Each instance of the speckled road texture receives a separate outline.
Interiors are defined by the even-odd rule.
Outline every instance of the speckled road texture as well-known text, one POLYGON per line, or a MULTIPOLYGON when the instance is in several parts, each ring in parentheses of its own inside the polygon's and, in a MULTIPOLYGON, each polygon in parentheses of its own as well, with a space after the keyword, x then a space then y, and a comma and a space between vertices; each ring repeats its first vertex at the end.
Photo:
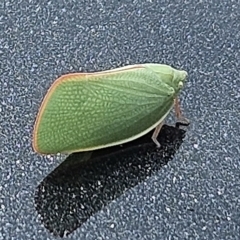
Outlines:
MULTIPOLYGON (((112 0, 86 1, 18 0, 14 1, 2 0, 0 4, 0 192, 0 239, 61 239, 61 235, 68 239, 104 240, 125 239, 240 239, 240 234, 240 85, 239 69, 240 63, 240 2, 211 0, 195 1, 112 0), (165 126, 159 137, 162 144, 161 149, 156 149, 150 139, 146 137, 130 144, 102 151, 71 156, 65 161, 66 156, 41 156, 33 152, 31 146, 31 137, 34 120, 42 99, 51 83, 62 74, 70 72, 104 70, 144 62, 153 62, 164 63, 187 70, 189 74, 188 81, 181 95, 182 106, 185 114, 191 121, 191 125, 183 130, 165 126)), ((175 121, 171 116, 166 122, 171 125, 175 121)))

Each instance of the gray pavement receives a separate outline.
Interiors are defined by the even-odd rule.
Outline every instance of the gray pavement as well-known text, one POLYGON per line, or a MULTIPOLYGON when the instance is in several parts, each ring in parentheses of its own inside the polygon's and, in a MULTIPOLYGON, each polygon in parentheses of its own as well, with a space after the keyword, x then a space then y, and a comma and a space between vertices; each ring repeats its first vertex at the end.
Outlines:
MULTIPOLYGON (((63 236, 67 239, 107 240, 114 239, 240 239, 240 79, 239 75, 240 57, 240 1, 228 1, 207 0, 199 1, 118 0, 80 1, 37 1, 3 0, 0 4, 0 199, 0 239, 57 239, 63 236), (63 155, 53 156, 41 156, 33 152, 31 145, 32 127, 41 101, 51 83, 62 74, 70 72, 104 70, 126 65, 146 62, 164 63, 187 70, 189 74, 188 82, 180 96, 184 113, 192 123, 182 130, 165 125, 159 137, 162 144, 161 150, 155 148, 148 135, 130 144, 89 154, 79 154, 68 157, 63 155)), ((170 116, 166 121, 166 125, 173 125, 174 119, 170 116)))

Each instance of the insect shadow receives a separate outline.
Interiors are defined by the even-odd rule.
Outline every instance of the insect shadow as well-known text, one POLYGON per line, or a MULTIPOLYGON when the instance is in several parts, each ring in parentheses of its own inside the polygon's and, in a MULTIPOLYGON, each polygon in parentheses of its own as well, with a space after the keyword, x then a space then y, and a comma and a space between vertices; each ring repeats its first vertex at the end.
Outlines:
POLYGON ((151 136, 152 132, 136 140, 123 145, 89 152, 76 153, 68 156, 66 160, 43 180, 37 188, 35 194, 35 203, 36 209, 41 217, 41 220, 46 228, 55 235, 62 237, 71 233, 78 228, 93 215, 112 201, 120 196, 129 189, 135 186, 158 171, 172 159, 176 151, 180 146, 185 135, 185 130, 164 125, 159 135, 158 140, 161 144, 161 148, 156 148, 155 144, 151 141, 151 136))

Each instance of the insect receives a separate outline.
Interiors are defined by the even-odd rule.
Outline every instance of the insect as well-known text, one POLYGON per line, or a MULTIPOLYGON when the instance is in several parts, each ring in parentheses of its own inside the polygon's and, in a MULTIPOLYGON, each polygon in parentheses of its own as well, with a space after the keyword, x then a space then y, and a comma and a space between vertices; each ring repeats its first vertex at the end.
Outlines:
POLYGON ((152 138, 155 144, 159 147, 160 145, 157 138, 163 124, 164 120, 174 106, 177 118, 183 119, 177 97, 185 82, 187 77, 187 72, 182 70, 177 70, 167 65, 151 63, 145 64, 131 65, 101 72, 87 73, 74 73, 63 75, 56 80, 52 85, 44 98, 36 118, 33 133, 33 149, 37 152, 43 154, 70 153, 94 150, 121 144, 131 141, 138 138, 155 129, 152 138))

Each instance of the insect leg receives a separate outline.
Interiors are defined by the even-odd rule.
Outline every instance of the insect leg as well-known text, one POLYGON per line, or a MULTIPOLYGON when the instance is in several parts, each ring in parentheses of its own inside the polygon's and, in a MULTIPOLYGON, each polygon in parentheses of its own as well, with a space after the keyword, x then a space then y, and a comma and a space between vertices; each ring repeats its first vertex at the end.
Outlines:
POLYGON ((161 129, 163 125, 164 121, 162 121, 155 129, 153 133, 152 138, 153 142, 157 145, 158 149, 160 147, 160 143, 158 142, 157 138, 161 129))
POLYGON ((189 125, 190 123, 190 122, 187 118, 182 115, 182 111, 181 110, 179 101, 177 97, 174 99, 174 107, 176 116, 179 122, 183 124, 181 125, 189 125))

